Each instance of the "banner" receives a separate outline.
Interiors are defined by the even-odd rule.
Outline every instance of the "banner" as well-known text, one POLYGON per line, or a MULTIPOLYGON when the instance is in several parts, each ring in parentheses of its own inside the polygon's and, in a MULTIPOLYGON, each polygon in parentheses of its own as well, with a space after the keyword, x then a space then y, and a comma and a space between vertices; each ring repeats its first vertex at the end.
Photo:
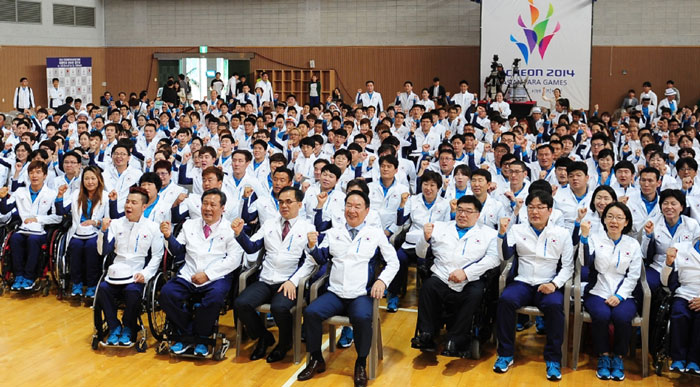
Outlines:
MULTIPOLYGON (((542 98, 543 88, 548 98, 553 98, 553 89, 560 88, 562 97, 569 100, 571 109, 588 109, 590 93, 590 68, 591 46, 592 0, 482 0, 481 5, 481 46, 480 69, 483 82, 493 73, 491 67, 494 55, 498 55, 506 76, 502 89, 504 92, 515 79, 516 83, 511 89, 516 88, 516 94, 524 94, 524 89, 520 85, 525 85, 530 98, 519 98, 537 101, 539 105, 549 106, 542 98), (515 59, 519 59, 519 76, 513 76, 513 65, 515 59)), ((482 95, 486 95, 487 88, 482 84, 482 95)), ((507 100, 512 98, 512 90, 508 90, 507 100)))
POLYGON ((60 87, 64 89, 66 98, 69 96, 75 99, 81 99, 84 107, 88 103, 92 102, 92 59, 89 57, 75 57, 73 58, 65 57, 59 58, 46 58, 47 90, 47 96, 49 89, 53 87, 52 82, 52 78, 58 78, 60 87))

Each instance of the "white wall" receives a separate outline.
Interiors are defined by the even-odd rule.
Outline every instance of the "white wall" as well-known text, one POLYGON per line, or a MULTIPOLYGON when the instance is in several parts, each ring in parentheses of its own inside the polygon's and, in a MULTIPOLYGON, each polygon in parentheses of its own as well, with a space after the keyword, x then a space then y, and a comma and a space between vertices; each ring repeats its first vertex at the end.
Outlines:
POLYGON ((106 46, 275 46, 402 45, 479 45, 479 5, 466 0, 251 0, 239 1, 208 0, 204 1, 179 0, 111 0, 106 2, 106 46))
POLYGON ((20 45, 25 46, 29 45, 42 46, 69 46, 100 47, 105 45, 104 20, 104 9, 103 0, 54 0, 50 1, 41 1, 42 24, 0 22, 0 45, 20 45), (53 24, 53 3, 69 5, 95 7, 95 27, 58 26, 53 24))

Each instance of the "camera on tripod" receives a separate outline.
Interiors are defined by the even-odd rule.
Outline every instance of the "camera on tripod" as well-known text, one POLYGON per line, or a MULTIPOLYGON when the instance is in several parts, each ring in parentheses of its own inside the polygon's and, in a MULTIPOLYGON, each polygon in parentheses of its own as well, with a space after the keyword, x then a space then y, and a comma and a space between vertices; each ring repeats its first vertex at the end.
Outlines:
POLYGON ((490 66, 491 70, 490 75, 485 79, 484 86, 486 90, 486 94, 488 99, 494 99, 497 93, 498 92, 502 92, 502 87, 505 82, 506 75, 502 64, 498 62, 500 57, 496 54, 495 54, 492 61, 490 66))
POLYGON ((491 64, 491 70, 492 72, 497 71, 498 66, 499 67, 502 67, 502 64, 499 63, 499 57, 496 53, 493 57, 491 64))
POLYGON ((519 64, 521 60, 520 58, 515 58, 512 64, 512 67, 513 75, 519 75, 519 64))

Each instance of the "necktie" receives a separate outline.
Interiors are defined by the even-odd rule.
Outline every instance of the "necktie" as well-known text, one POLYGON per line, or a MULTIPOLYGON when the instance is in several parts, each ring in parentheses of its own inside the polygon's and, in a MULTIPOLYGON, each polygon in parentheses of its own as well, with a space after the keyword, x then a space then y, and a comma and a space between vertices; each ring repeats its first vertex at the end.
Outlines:
POLYGON ((354 240, 358 232, 358 230, 354 228, 351 228, 349 231, 350 235, 352 240, 354 240))
POLYGON ((288 220, 285 220, 283 224, 282 235, 282 239, 285 239, 290 230, 290 224, 288 220))
POLYGON ((203 233, 204 231, 205 238, 207 238, 209 237, 211 233, 211 229, 209 225, 207 224, 205 224, 203 228, 203 233))

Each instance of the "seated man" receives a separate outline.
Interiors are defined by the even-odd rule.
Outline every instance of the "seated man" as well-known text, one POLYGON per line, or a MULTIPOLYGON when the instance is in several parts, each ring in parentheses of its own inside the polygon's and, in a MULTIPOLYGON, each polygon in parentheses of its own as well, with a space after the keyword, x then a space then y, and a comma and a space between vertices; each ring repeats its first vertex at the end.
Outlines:
POLYGON ((132 334, 137 331, 137 318, 140 312, 143 290, 144 286, 156 273, 162 259, 164 250, 164 242, 158 224, 142 216, 148 201, 148 195, 145 190, 139 187, 131 187, 124 206, 125 216, 112 221, 108 218, 104 218, 101 229, 103 237, 97 240, 102 242, 102 254, 106 257, 114 251, 116 255, 112 264, 127 265, 131 268, 134 282, 118 285, 102 282, 99 287, 97 294, 97 301, 103 310, 109 329, 107 344, 130 346, 133 338, 132 334), (125 308, 121 325, 117 317, 117 308, 120 296, 125 299, 125 308))
POLYGON ((275 343, 274 337, 266 329, 255 309, 264 303, 270 303, 272 315, 279 329, 279 343, 267 357, 266 361, 270 363, 282 360, 292 346, 292 328, 293 318, 290 311, 294 304, 297 286, 300 279, 310 274, 314 266, 313 260, 309 259, 304 260, 304 251, 307 244, 307 235, 315 230, 314 226, 299 213, 302 206, 303 192, 293 187, 283 187, 278 194, 279 216, 263 223, 259 231, 249 238, 242 230, 245 222, 241 219, 235 219, 232 225, 237 240, 246 252, 250 254, 257 252, 264 246, 266 251, 262 264, 259 280, 247 287, 236 299, 234 303, 235 313, 244 325, 250 338, 259 340, 250 357, 251 361, 264 358, 268 346, 275 343))
POLYGON ((461 197, 457 202, 456 221, 428 223, 424 224, 424 235, 419 240, 416 247, 416 255, 424 257, 431 246, 435 259, 431 268, 432 276, 425 280, 420 289, 418 315, 418 335, 411 341, 412 347, 425 351, 435 351, 435 344, 433 338, 438 335, 443 324, 443 311, 454 311, 454 323, 448 328, 446 345, 441 355, 455 357, 467 357, 472 328, 473 315, 479 306, 487 283, 482 277, 487 271, 500 265, 500 259, 497 249, 497 231, 487 226, 478 223, 482 206, 478 199, 471 195, 461 197))
POLYGON ((561 380, 561 349, 564 331, 563 295, 562 288, 573 275, 573 247, 570 233, 563 227, 555 225, 548 221, 552 212, 553 200, 552 195, 544 191, 535 191, 526 198, 529 222, 525 224, 514 224, 508 232, 509 218, 501 218, 498 237, 502 240, 503 261, 515 256, 511 272, 515 275, 514 280, 506 286, 499 300, 497 310, 497 319, 498 357, 493 368, 496 373, 505 373, 513 363, 516 317, 516 310, 522 306, 535 305, 543 312, 546 326, 547 341, 544 350, 547 378, 553 380, 561 380))
POLYGON ((296 377, 301 381, 311 379, 314 375, 325 371, 325 363, 321 352, 322 329, 323 321, 334 315, 347 314, 353 326, 356 348, 358 355, 355 365, 354 380, 356 386, 367 386, 366 361, 370 349, 372 337, 372 326, 373 298, 380 299, 399 269, 399 264, 395 249, 388 241, 381 227, 371 226, 364 221, 369 211, 370 201, 368 195, 360 191, 352 191, 347 194, 345 201, 345 210, 346 224, 335 226, 327 231, 321 244, 317 247, 318 233, 314 232, 310 233, 308 247, 311 255, 319 265, 330 263, 330 273, 328 291, 312 302, 304 311, 304 324, 306 335, 307 350, 310 354, 310 359, 305 369, 296 377), (373 260, 379 248, 386 266, 376 281, 372 284, 375 264, 373 260))
MULTIPOLYGON (((225 220, 222 216, 227 198, 221 190, 215 188, 204 191, 201 197, 201 218, 186 220, 177 238, 172 234, 170 222, 161 222, 160 229, 167 242, 167 249, 179 260, 184 256, 185 263, 181 268, 177 277, 170 280, 162 289, 160 295, 160 303, 168 318, 182 335, 207 338, 211 335, 217 318, 232 285, 231 273, 240 266, 243 254, 242 250, 229 231, 225 220), (193 322, 189 312, 184 306, 186 300, 194 294, 203 296, 193 322)), ((173 353, 182 354, 193 345, 177 342, 169 348, 173 353)), ((195 346, 193 355, 204 357, 209 354, 208 346, 200 343, 195 346)))
POLYGON ((36 160, 31 162, 27 168, 29 180, 29 184, 21 187, 8 199, 8 186, 0 188, 0 213, 7 214, 16 209, 22 222, 17 232, 12 235, 9 242, 12 259, 13 273, 15 280, 12 286, 12 290, 32 290, 39 272, 39 260, 42 254, 41 247, 46 241, 47 236, 43 226, 50 224, 55 224, 61 222, 61 217, 56 214, 54 204, 58 192, 50 188, 45 183, 48 167, 44 162, 36 160))

